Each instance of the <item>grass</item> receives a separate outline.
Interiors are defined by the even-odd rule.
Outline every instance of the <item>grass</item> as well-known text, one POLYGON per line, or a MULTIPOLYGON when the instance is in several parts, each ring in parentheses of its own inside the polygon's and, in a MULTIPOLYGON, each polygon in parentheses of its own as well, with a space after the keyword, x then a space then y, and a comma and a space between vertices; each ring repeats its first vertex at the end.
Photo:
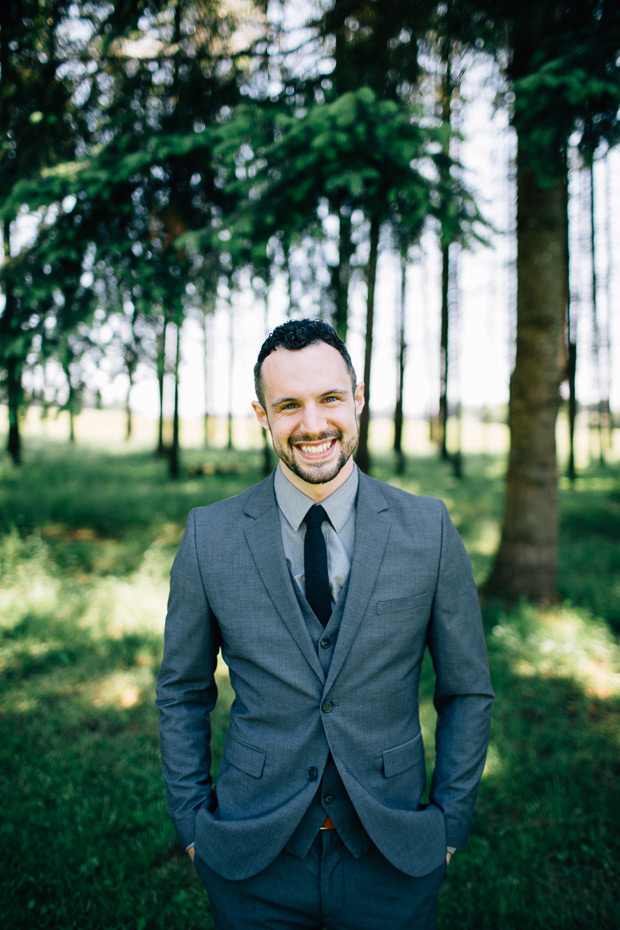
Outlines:
MULTIPOLYGON (((173 930, 211 927, 206 897, 168 822, 161 778, 153 690, 160 654, 169 568, 189 507, 235 493, 260 477, 260 455, 213 453, 217 475, 169 483, 165 464, 142 451, 121 454, 41 440, 30 445, 22 471, 0 462, 0 914, 8 930, 173 930)), ((620 471, 611 466, 585 474, 574 489, 561 487, 560 602, 540 609, 524 603, 510 612, 494 604, 485 608, 489 653, 497 699, 489 757, 469 846, 454 858, 442 891, 440 927, 452 930, 615 928, 620 925, 617 863, 620 858, 620 554, 620 471)), ((497 540, 502 498, 502 462, 491 456, 470 456, 465 481, 458 482, 431 457, 412 460, 402 487, 445 498, 469 549, 478 581, 485 578, 497 540)), ((215 718, 215 759, 221 754, 231 693, 222 669, 221 702, 215 718)), ((432 729, 432 678, 428 667, 423 682, 425 730, 432 729)), ((378 463, 377 475, 393 481, 388 460, 378 463)), ((432 767, 432 739, 427 739, 428 765, 432 767)))

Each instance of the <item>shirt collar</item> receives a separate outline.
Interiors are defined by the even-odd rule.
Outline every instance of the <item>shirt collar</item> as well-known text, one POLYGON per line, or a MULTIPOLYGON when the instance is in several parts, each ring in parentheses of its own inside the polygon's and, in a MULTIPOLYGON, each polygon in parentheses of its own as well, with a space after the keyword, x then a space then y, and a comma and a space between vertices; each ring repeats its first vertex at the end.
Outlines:
MULTIPOLYGON (((316 502, 311 499, 289 481, 278 465, 275 472, 274 488, 278 506, 293 529, 298 531, 310 506, 316 502)), ((354 465, 352 473, 341 486, 321 502, 334 529, 339 533, 349 518, 355 506, 359 481, 357 466, 354 465)))

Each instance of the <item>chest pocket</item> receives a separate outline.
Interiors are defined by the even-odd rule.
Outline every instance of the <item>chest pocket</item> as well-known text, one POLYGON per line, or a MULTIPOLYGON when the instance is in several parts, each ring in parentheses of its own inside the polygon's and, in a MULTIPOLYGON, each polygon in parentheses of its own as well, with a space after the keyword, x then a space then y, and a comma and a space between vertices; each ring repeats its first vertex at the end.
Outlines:
POLYGON ((376 610, 377 614, 384 614, 408 611, 421 609, 427 606, 428 600, 428 593, 402 598, 379 601, 376 605, 376 610))

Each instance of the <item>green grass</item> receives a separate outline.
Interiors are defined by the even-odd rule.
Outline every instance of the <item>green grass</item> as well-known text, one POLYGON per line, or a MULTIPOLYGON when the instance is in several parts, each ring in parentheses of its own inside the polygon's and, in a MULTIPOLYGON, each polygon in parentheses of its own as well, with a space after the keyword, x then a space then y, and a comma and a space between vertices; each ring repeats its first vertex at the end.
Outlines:
MULTIPOLYGON (((135 930, 141 928, 207 930, 211 926, 206 897, 167 820, 152 692, 160 655, 169 567, 190 507, 236 493, 260 477, 260 456, 213 454, 217 476, 168 482, 165 463, 144 452, 116 454, 42 441, 31 445, 22 471, 0 462, 0 915, 8 930, 135 930)), ((543 609, 525 603, 511 612, 490 604, 485 609, 490 661, 497 698, 490 751, 469 846, 454 858, 442 891, 440 927, 448 930, 610 929, 620 926, 617 864, 620 859, 620 552, 620 472, 612 466, 584 475, 575 488, 561 487, 562 525, 559 584, 562 600, 543 609)), ((392 479, 389 461, 378 462, 377 475, 415 491, 445 498, 467 545, 478 581, 485 579, 497 540, 502 501, 502 463, 494 457, 468 457, 466 481, 458 482, 432 458, 411 459, 406 479, 392 479)), ((215 721, 216 762, 223 744, 231 689, 221 673, 221 702, 215 721)), ((425 730, 432 730, 432 678, 427 667, 423 683, 425 730)), ((428 766, 432 766, 432 740, 428 739, 428 766)))

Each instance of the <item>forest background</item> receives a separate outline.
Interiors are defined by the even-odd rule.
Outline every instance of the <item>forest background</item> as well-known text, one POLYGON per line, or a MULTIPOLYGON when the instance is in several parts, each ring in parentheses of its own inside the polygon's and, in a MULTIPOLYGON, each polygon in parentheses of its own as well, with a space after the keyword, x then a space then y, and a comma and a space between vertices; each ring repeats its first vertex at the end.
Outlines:
MULTIPOLYGON (((331 321, 348 342, 370 400, 360 424, 359 466, 404 488, 445 498, 469 550, 481 592, 499 708, 470 851, 456 857, 442 899, 442 921, 450 927, 616 927, 620 921, 617 863, 620 583, 617 400, 617 200, 620 10, 611 2, 453 2, 128 0, 123 3, 16 0, 0 10, 0 205, 4 253, 0 273, 0 385, 8 452, 0 467, 0 644, 3 820, 0 826, 0 903, 9 927, 105 927, 208 926, 204 896, 178 849, 164 811, 151 690, 160 652, 167 572, 189 507, 236 493, 274 465, 267 440, 245 418, 248 370, 264 333, 289 316, 318 315, 331 321), (138 411, 148 391, 155 418, 147 432, 138 411), (183 393, 202 423, 181 423, 183 393)), ((424 721, 429 771, 432 766, 432 680, 427 669, 424 721)), ((224 740, 229 692, 223 669, 215 760, 224 740)))

